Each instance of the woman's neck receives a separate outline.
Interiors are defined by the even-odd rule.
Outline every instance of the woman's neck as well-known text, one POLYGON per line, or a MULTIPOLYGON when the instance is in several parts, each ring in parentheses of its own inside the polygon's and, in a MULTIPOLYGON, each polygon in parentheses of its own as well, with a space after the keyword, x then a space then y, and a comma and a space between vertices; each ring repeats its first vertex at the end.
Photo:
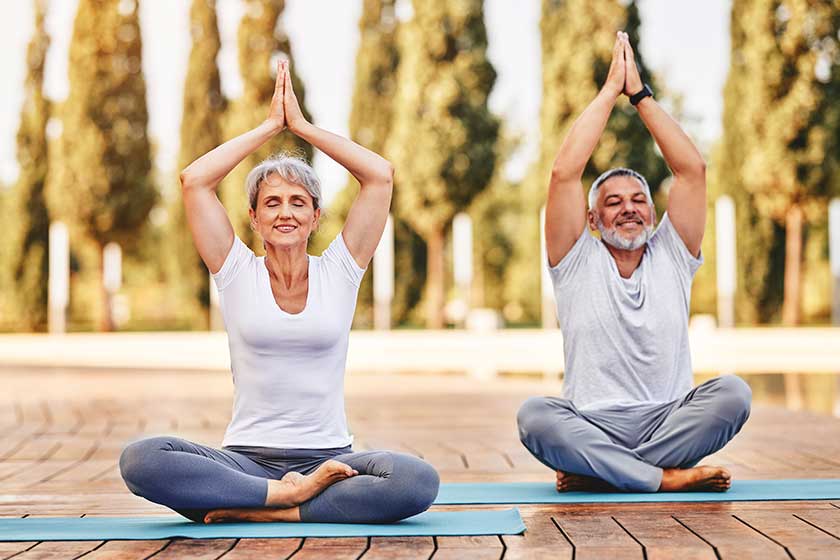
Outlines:
POLYGON ((306 251, 306 244, 303 245, 279 248, 269 245, 265 245, 266 253, 266 257, 265 261, 270 277, 281 283, 287 289, 300 282, 308 280, 308 267, 309 257, 306 251))

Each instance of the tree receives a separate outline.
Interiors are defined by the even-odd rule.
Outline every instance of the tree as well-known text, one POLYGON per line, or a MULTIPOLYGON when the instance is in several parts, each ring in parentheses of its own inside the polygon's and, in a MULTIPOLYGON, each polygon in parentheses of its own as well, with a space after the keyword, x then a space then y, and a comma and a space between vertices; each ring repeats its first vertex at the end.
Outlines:
MULTIPOLYGON (((61 113, 63 129, 47 184, 47 199, 51 214, 69 223, 72 232, 78 232, 93 242, 101 254, 105 244, 114 241, 130 252, 136 246, 149 213, 157 199, 157 192, 151 180, 151 149, 147 134, 148 115, 145 96, 146 87, 142 72, 142 44, 136 2, 129 0, 80 0, 69 53, 69 71, 70 93, 61 113)), ((102 306, 100 329, 112 329, 107 304, 102 306)), ((106 294, 102 288, 103 303, 106 294)), ((101 283, 101 272, 97 276, 101 283)))
MULTIPOLYGON (((540 247, 539 209, 544 205, 551 166, 567 130, 600 90, 607 75, 616 31, 622 29, 629 34, 642 77, 657 92, 658 88, 642 59, 639 32, 640 21, 636 2, 623 3, 612 0, 585 1, 581 0, 543 0, 541 20, 543 87, 540 127, 539 156, 520 187, 523 210, 522 226, 515 257, 511 265, 511 273, 506 282, 506 299, 517 308, 522 320, 535 321, 539 317, 540 247)), ((645 176, 654 192, 668 175, 667 166, 657 153, 653 139, 634 109, 626 100, 620 100, 610 118, 600 142, 588 164, 583 179, 586 190, 598 175, 609 168, 621 166, 633 168, 645 176)))
MULTIPOLYGON (((245 0, 246 12, 241 21, 238 36, 238 61, 244 89, 241 97, 232 102, 225 128, 225 137, 232 137, 255 127, 266 118, 274 89, 277 56, 290 60, 291 77, 294 89, 305 117, 312 120, 305 106, 305 94, 304 87, 296 72, 289 38, 282 24, 282 16, 285 6, 285 0, 245 0)), ((224 181, 221 190, 221 198, 228 211, 237 234, 254 248, 258 249, 256 238, 250 230, 245 193, 245 179, 249 171, 261 161, 273 153, 284 151, 293 152, 311 160, 313 153, 312 146, 292 134, 284 133, 274 138, 244 160, 224 181)))
POLYGON ((838 163, 838 112, 836 98, 840 81, 837 28, 840 24, 840 2, 822 2, 807 0, 735 0, 731 20, 732 47, 730 71, 725 90, 723 147, 720 152, 719 181, 735 199, 738 223, 739 291, 747 301, 739 308, 740 318, 748 320, 768 320, 780 295, 774 288, 783 265, 784 282, 782 319, 785 324, 796 324, 800 321, 803 232, 807 220, 824 211, 826 198, 830 194, 838 163))
MULTIPOLYGON (((219 71, 216 61, 221 45, 217 21, 215 0, 193 0, 190 15, 190 28, 192 43, 185 83, 181 129, 181 138, 178 165, 182 169, 223 142, 222 123, 226 102, 221 91, 219 71)), ((187 299, 204 311, 209 304, 209 292, 208 273, 195 248, 186 221, 184 205, 181 196, 175 196, 171 204, 170 235, 177 258, 171 259, 169 265, 172 283, 182 288, 187 299)))
POLYGON ((497 76, 486 55, 487 41, 482 4, 479 0, 444 2, 440 0, 414 1, 414 17, 402 26, 398 40, 400 57, 395 101, 393 132, 386 151, 396 168, 399 193, 395 201, 400 214, 427 244, 426 325, 435 329, 443 326, 445 243, 446 229, 457 212, 466 209, 476 195, 486 187, 494 171, 496 157, 495 144, 499 126, 498 120, 488 110, 487 99, 497 76))
POLYGON ((28 330, 45 330, 47 321, 48 232, 49 218, 44 193, 45 180, 47 172, 47 151, 46 124, 49 117, 49 103, 43 96, 44 64, 50 41, 44 26, 44 0, 34 2, 35 14, 34 32, 27 49, 27 72, 20 124, 17 134, 17 158, 21 173, 13 190, 12 206, 16 215, 18 231, 12 235, 15 239, 11 264, 15 287, 18 321, 21 328, 28 330))

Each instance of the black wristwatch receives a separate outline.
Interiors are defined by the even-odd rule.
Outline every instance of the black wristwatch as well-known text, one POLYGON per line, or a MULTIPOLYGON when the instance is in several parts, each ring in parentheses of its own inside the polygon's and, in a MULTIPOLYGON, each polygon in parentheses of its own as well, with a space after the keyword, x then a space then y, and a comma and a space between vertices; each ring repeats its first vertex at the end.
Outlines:
POLYGON ((649 96, 653 97, 653 92, 651 88, 648 84, 644 84, 643 88, 638 92, 634 94, 629 96, 630 103, 635 106, 643 99, 649 96))

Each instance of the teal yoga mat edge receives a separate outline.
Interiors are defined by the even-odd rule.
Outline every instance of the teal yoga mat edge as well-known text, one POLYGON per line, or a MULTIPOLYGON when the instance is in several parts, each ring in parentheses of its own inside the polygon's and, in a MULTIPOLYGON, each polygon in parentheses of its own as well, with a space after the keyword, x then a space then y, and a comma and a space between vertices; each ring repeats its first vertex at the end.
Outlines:
POLYGON ((443 483, 434 505, 488 505, 511 504, 622 503, 722 502, 753 501, 829 500, 840 499, 840 479, 782 479, 778 480, 735 480, 728 492, 611 493, 575 492, 557 493, 552 483, 515 482, 505 483, 443 483))
POLYGON ((179 516, 135 517, 35 518, 0 518, 0 541, 45 541, 156 540, 175 538, 297 538, 322 537, 448 536, 507 535, 522 534, 526 528, 517 508, 503 510, 427 512, 394 524, 274 523, 229 523, 205 525, 191 522, 179 516))

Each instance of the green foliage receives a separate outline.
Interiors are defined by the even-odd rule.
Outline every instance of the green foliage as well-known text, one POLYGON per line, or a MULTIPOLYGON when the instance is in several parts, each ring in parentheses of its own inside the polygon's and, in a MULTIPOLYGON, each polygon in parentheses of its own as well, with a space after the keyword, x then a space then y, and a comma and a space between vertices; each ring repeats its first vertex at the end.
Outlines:
POLYGON ((43 96, 44 65, 49 42, 44 26, 44 3, 38 0, 35 5, 35 23, 33 35, 27 49, 27 73, 24 87, 25 91, 20 124, 17 134, 17 157, 20 168, 20 174, 9 203, 9 217, 14 228, 7 230, 11 235, 12 243, 8 260, 2 261, 11 265, 14 284, 16 327, 26 330, 46 330, 47 320, 48 239, 49 219, 44 194, 44 188, 47 171, 47 151, 46 124, 49 117, 49 103, 43 96))
MULTIPOLYGON (((289 38, 283 27, 282 16, 286 0, 245 0, 245 12, 238 33, 238 61, 244 89, 242 96, 231 103, 224 128, 226 137, 232 137, 254 128, 266 119, 274 90, 277 56, 289 59, 293 87, 305 117, 312 120, 305 106, 305 90, 296 72, 289 38)), ((250 170, 271 154, 283 151, 293 152, 311 160, 313 153, 311 146, 287 131, 268 142, 238 165, 223 182, 221 189, 221 199, 227 210, 238 236, 257 250, 262 248, 249 226, 247 198, 245 194, 245 180, 250 170)))
MULTIPOLYGON (((640 51, 638 10, 635 2, 621 3, 614 0, 570 0, 563 2, 543 0, 541 26, 542 40, 543 97, 540 121, 540 153, 534 166, 520 188, 522 204, 521 230, 514 260, 510 264, 514 270, 506 286, 506 298, 514 312, 509 319, 520 316, 523 322, 537 322, 540 312, 540 254, 539 210, 545 202, 545 194, 552 163, 566 131, 599 91, 607 75, 616 31, 622 29, 629 34, 643 80, 658 90, 651 74, 646 68, 640 51)), ((654 193, 668 174, 667 166, 656 151, 654 141, 633 108, 626 100, 620 100, 586 169, 583 180, 585 189, 601 173, 612 167, 624 166, 632 168, 645 175, 654 193)))
MULTIPOLYGON (((840 2, 817 2, 806 0, 735 0, 731 20, 731 66, 724 93, 724 134, 713 174, 715 188, 732 196, 736 203, 738 238, 738 319, 743 322, 763 322, 776 318, 783 293, 784 266, 796 268, 790 271, 797 278, 800 262, 785 262, 785 222, 792 209, 799 208, 812 220, 825 212, 825 201, 836 181, 838 158, 838 113, 837 104, 840 63, 836 31, 840 25, 840 2)), ((790 306, 799 307, 798 294, 791 294, 790 306)))
MULTIPOLYGON (((223 142, 222 119, 226 103, 221 91, 219 72, 216 61, 221 46, 214 0, 193 0, 190 15, 190 28, 192 43, 184 90, 180 149, 178 161, 179 169, 183 169, 197 158, 210 151, 223 142)), ((168 258, 165 262, 170 285, 180 297, 180 306, 191 307, 192 313, 204 316, 209 305, 209 287, 208 272, 197 252, 187 225, 184 206, 178 190, 169 203, 169 247, 166 252, 174 253, 174 258, 168 258)))
POLYGON ((414 1, 414 17, 402 25, 398 38, 400 61, 394 105, 395 117, 386 152, 396 167, 398 195, 395 200, 396 212, 426 241, 428 254, 426 293, 428 300, 427 325, 441 327, 444 287, 444 231, 456 213, 467 208, 477 194, 486 187, 494 171, 496 160, 495 145, 499 124, 487 107, 487 99, 497 76, 486 55, 487 38, 481 1, 444 2, 440 0, 414 1))
MULTIPOLYGON (((396 39, 398 24, 394 11, 394 0, 365 0, 359 24, 360 42, 357 53, 352 110, 350 118, 350 135, 353 140, 378 153, 383 153, 393 122, 393 101, 396 88, 396 75, 399 60, 396 39)), ((392 303, 392 321, 396 324, 407 322, 409 313, 419 300, 425 276, 425 248, 422 240, 401 218, 396 203, 392 203, 395 237, 395 269, 401 272, 392 303)), ((322 251, 341 229, 358 190, 358 183, 351 177, 345 187, 331 203, 320 229, 310 247, 316 252, 322 251)), ((370 269, 360 288, 354 326, 369 327, 373 324, 373 294, 372 269, 376 263, 371 263, 370 269)), ((398 184, 393 197, 401 196, 398 184)))

